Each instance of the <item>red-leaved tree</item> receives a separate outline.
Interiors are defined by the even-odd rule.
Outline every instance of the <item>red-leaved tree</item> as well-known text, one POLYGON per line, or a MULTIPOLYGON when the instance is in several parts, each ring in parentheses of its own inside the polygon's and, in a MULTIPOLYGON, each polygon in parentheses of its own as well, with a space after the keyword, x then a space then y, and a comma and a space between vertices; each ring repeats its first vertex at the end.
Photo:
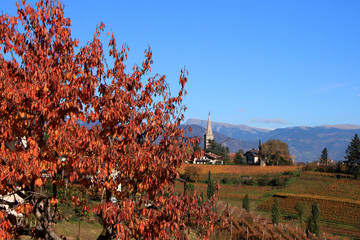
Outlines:
POLYGON ((80 206, 82 212, 93 211, 100 219, 104 229, 98 239, 129 239, 186 238, 186 227, 201 228, 206 232, 212 228, 216 215, 210 210, 214 199, 202 205, 195 195, 174 194, 174 183, 178 176, 177 169, 186 157, 185 149, 198 140, 185 138, 179 125, 183 118, 182 98, 186 93, 184 86, 187 81, 185 69, 181 71, 179 83, 182 87, 175 97, 171 96, 164 76, 156 75, 143 80, 151 69, 152 55, 150 48, 145 51, 145 59, 140 67, 136 65, 129 71, 124 65, 128 49, 126 45, 119 49, 113 34, 109 37, 108 54, 104 53, 103 46, 99 38, 104 29, 104 24, 99 24, 91 41, 79 48, 79 41, 71 37, 71 20, 64 17, 64 6, 55 0, 41 0, 33 7, 22 1, 18 5, 17 16, 0 15, 0 22, 0 229, 0 238, 11 238, 21 234, 39 234, 48 239, 62 239, 52 227, 59 217, 58 205, 69 197, 75 206, 80 206), (103 192, 103 199, 90 206, 85 200, 77 196, 67 196, 62 193, 74 185, 103 192), (21 220, 30 214, 37 218, 38 227, 28 230, 21 220), (113 63, 111 67, 107 65, 105 56, 113 63), (93 125, 86 128, 85 123, 93 125))

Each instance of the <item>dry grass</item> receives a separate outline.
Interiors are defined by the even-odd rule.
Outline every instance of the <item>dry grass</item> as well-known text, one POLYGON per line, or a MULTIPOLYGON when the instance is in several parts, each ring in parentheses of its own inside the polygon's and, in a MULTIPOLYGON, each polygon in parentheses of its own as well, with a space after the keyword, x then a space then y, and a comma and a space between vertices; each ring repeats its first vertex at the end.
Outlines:
MULTIPOLYGON (((92 222, 82 221, 80 227, 80 238, 78 238, 78 233, 79 227, 78 222, 74 221, 63 221, 63 222, 56 224, 55 231, 60 235, 66 236, 66 240, 87 239, 97 239, 97 238, 100 234, 102 230, 102 226, 99 224, 92 222)), ((21 239, 33 239, 29 236, 22 236, 21 239)))

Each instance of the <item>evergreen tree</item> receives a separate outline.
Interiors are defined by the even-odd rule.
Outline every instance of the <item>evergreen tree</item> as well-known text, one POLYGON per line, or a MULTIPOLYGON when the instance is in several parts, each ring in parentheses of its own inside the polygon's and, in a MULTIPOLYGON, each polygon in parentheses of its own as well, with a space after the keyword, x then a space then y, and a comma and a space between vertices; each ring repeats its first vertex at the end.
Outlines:
POLYGON ((320 161, 322 163, 326 163, 327 165, 328 161, 328 152, 326 146, 322 151, 320 161))
POLYGON ((211 171, 209 171, 207 183, 208 184, 207 187, 207 198, 210 199, 215 193, 215 186, 211 177, 211 171))
POLYGON ((275 197, 274 203, 272 209, 272 222, 277 225, 278 224, 280 219, 280 215, 279 202, 277 197, 275 197))
POLYGON ((243 208, 248 212, 250 212, 250 199, 248 195, 249 194, 246 194, 244 199, 243 200, 243 208))
POLYGON ((234 164, 238 165, 243 164, 242 162, 243 156, 244 158, 244 153, 242 149, 241 149, 237 152, 236 153, 234 160, 234 164))
POLYGON ((201 146, 200 148, 199 143, 197 143, 193 148, 194 153, 196 151, 201 151, 201 146))
POLYGON ((345 152, 346 153, 345 158, 346 159, 350 162, 353 163, 355 159, 360 159, 360 140, 357 134, 355 134, 354 138, 353 138, 345 152))
POLYGON ((229 160, 229 155, 228 157, 229 152, 229 148, 228 147, 224 147, 221 143, 219 143, 215 140, 209 140, 210 146, 204 151, 209 152, 210 152, 220 156, 222 156, 222 161, 223 159, 224 164, 227 164, 229 160))
POLYGON ((259 139, 259 148, 258 146, 259 153, 262 149, 261 139, 259 139))
POLYGON ((314 200, 312 207, 312 214, 308 219, 308 223, 307 221, 308 226, 307 227, 309 231, 319 236, 320 232, 320 209, 318 203, 315 201, 314 200))

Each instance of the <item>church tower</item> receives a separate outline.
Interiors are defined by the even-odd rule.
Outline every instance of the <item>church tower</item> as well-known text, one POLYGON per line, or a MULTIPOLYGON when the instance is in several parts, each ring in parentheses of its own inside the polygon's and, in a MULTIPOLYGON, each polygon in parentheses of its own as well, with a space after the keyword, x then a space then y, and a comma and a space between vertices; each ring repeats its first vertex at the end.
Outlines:
POLYGON ((209 140, 214 140, 213 132, 212 132, 210 116, 210 112, 209 111, 207 126, 207 128, 204 135, 204 148, 205 150, 210 147, 210 143, 209 140))

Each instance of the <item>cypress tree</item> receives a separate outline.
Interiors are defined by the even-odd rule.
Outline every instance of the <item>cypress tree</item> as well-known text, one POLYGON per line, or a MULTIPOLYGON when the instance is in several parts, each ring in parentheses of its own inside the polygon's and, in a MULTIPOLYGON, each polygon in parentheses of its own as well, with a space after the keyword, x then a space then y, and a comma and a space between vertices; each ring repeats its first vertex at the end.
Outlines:
POLYGON ((272 222, 277 225, 279 223, 280 215, 279 202, 277 197, 275 197, 274 203, 272 209, 272 222))
POLYGON ((327 165, 328 161, 328 152, 326 147, 325 147, 322 152, 320 162, 322 163, 326 163, 327 165))
POLYGON ((250 199, 248 195, 249 194, 246 194, 244 199, 243 200, 243 208, 248 212, 250 212, 250 199))
POLYGON ((354 137, 347 148, 345 154, 346 152, 345 159, 346 159, 350 162, 353 163, 355 159, 360 159, 360 140, 357 134, 356 133, 354 137))
POLYGON ((318 203, 315 201, 314 200, 312 207, 312 215, 309 217, 308 222, 308 230, 313 233, 319 236, 320 232, 320 209, 318 203))
POLYGON ((207 198, 210 199, 215 193, 215 187, 211 177, 211 171, 209 171, 207 183, 208 184, 207 187, 207 198))

